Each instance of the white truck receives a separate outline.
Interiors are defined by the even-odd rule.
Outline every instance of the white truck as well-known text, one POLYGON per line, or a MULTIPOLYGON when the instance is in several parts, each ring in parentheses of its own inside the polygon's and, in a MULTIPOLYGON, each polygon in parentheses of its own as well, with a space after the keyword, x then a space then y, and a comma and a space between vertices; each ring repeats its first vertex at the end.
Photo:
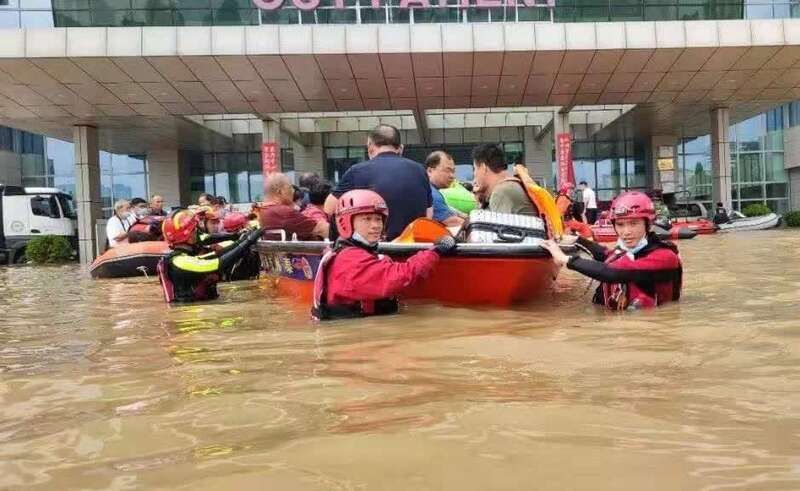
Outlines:
POLYGON ((77 217, 71 196, 56 188, 7 186, 0 184, 0 254, 7 263, 17 263, 25 261, 25 249, 29 241, 37 236, 48 235, 64 236, 69 240, 75 250, 77 250, 77 217))

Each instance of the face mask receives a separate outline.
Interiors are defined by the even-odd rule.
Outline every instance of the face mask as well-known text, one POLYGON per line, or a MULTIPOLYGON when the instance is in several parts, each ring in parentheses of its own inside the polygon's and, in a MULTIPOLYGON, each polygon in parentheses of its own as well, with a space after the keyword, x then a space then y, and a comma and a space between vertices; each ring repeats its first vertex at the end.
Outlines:
POLYGON ((644 248, 648 245, 647 237, 645 236, 632 248, 628 248, 621 239, 618 239, 617 244, 617 248, 618 248, 626 252, 629 257, 633 258, 633 256, 644 248))
POLYGON ((351 239, 365 245, 372 246, 373 244, 366 239, 357 232, 354 232, 351 239))

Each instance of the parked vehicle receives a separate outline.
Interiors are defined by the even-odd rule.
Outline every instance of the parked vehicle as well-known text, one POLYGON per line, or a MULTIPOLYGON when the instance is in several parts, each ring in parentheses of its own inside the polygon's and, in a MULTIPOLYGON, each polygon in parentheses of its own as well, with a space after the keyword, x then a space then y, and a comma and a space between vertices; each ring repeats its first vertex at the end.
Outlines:
POLYGON ((75 252, 77 253, 77 216, 73 205, 71 196, 56 188, 8 186, 0 184, 0 246, 0 253, 7 262, 20 263, 25 261, 25 249, 29 241, 37 236, 50 235, 63 236, 68 238, 75 252))

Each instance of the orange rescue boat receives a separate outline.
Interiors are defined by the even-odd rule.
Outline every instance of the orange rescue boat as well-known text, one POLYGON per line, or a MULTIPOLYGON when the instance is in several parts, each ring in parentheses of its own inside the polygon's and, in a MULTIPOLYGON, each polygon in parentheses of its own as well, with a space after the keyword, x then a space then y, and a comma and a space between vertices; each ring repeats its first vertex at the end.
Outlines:
MULTIPOLYGON (((532 300, 551 288, 559 270, 546 251, 538 245, 526 244, 490 244, 464 243, 459 245, 456 254, 442 259, 430 277, 411 286, 400 297, 404 299, 434 300, 445 304, 469 305, 506 306, 532 300)), ((304 242, 260 241, 257 246, 262 261, 262 269, 273 283, 278 293, 311 305, 313 281, 324 250, 332 244, 328 242, 304 242)), ((380 243, 379 252, 400 260, 420 250, 432 247, 431 243, 380 243)), ((563 246, 571 252, 575 252, 572 246, 563 246)))

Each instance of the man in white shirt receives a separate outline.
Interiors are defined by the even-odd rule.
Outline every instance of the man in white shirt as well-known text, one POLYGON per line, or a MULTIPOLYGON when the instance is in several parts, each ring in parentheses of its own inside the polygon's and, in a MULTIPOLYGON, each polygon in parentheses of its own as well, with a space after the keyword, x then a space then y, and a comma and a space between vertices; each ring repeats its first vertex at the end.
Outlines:
POLYGON ((106 235, 109 243, 109 247, 112 248, 118 245, 128 243, 128 230, 132 224, 131 220, 130 205, 128 201, 123 199, 116 202, 114 206, 114 212, 107 222, 106 231, 106 235))
POLYGON ((589 187, 586 181, 580 181, 579 186, 582 193, 582 199, 584 206, 586 221, 590 225, 595 223, 597 220, 598 212, 595 192, 589 187))

